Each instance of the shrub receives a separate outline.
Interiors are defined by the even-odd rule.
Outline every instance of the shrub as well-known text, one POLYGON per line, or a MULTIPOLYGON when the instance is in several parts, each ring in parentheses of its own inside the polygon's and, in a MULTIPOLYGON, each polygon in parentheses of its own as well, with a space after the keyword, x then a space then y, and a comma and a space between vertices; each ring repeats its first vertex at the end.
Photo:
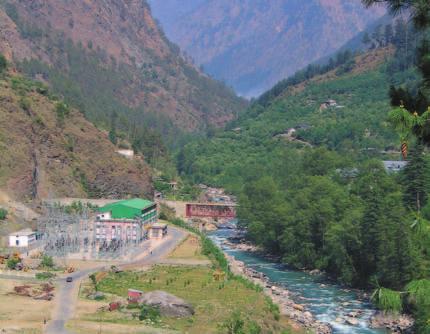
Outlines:
POLYGON ((245 329, 244 331, 245 326, 245 322, 242 318, 242 316, 240 312, 235 311, 230 318, 225 321, 220 327, 220 328, 224 333, 231 334, 245 334, 245 329))
POLYGON ((262 332, 262 328, 255 321, 251 321, 248 327, 249 327, 248 332, 250 334, 261 334, 262 332))
POLYGON ((16 265, 20 262, 20 260, 16 258, 11 258, 7 260, 7 267, 10 269, 15 269, 16 265))
POLYGON ((50 268, 54 267, 54 262, 52 257, 50 256, 45 255, 42 257, 41 266, 46 268, 50 268))
POLYGON ((52 278, 56 276, 54 273, 48 272, 44 272, 40 273, 36 273, 35 277, 38 279, 43 280, 51 279, 52 278))
POLYGON ((399 292, 384 288, 380 288, 376 289, 371 298, 375 305, 380 309, 387 312, 394 313, 398 313, 402 311, 402 303, 401 296, 399 292))
POLYGON ((8 212, 6 209, 2 208, 0 208, 0 220, 5 220, 7 218, 8 212))
POLYGON ((63 122, 65 117, 69 114, 70 110, 68 106, 68 105, 63 102, 57 102, 55 108, 56 116, 57 114, 57 119, 61 122, 63 122))
POLYGON ((139 317, 139 320, 143 321, 144 320, 150 320, 154 322, 156 321, 161 317, 159 309, 148 305, 142 305, 141 310, 139 317))
POLYGON ((31 108, 31 103, 29 99, 24 97, 22 97, 19 102, 21 108, 25 111, 29 111, 31 108))
POLYGON ((7 61, 5 57, 3 56, 5 55, 0 54, 0 73, 4 72, 6 70, 7 66, 7 61))
POLYGON ((95 274, 91 274, 90 276, 89 274, 89 277, 93 285, 95 291, 98 291, 97 281, 96 276, 95 274))

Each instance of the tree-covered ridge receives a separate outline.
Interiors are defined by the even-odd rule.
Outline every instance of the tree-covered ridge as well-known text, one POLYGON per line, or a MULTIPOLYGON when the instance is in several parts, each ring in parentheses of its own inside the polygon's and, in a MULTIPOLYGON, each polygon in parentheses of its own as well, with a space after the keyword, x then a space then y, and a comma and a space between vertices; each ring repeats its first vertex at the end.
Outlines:
POLYGON ((303 90, 276 98, 266 108, 256 103, 235 122, 230 124, 227 131, 219 133, 207 143, 199 142, 188 144, 179 156, 179 167, 182 172, 192 175, 195 181, 224 186, 233 190, 240 190, 243 180, 247 172, 243 166, 266 166, 270 165, 286 152, 308 145, 313 146, 323 145, 342 154, 357 155, 360 160, 370 155, 391 157, 390 154, 380 155, 381 152, 397 149, 397 137, 387 121, 386 115, 389 110, 388 95, 385 82, 401 83, 415 77, 414 71, 391 73, 386 70, 388 65, 382 65, 375 69, 355 74, 351 72, 335 75, 327 81, 309 83, 303 90), (320 105, 329 99, 336 100, 337 105, 322 109, 320 105), (292 137, 288 136, 288 131, 293 128, 297 130, 292 137))

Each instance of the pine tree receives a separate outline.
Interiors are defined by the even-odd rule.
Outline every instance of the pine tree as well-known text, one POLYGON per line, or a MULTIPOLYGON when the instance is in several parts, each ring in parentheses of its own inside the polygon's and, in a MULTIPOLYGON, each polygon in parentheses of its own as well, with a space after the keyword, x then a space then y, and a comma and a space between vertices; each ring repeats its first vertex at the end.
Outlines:
POLYGON ((409 160, 408 164, 405 168, 403 173, 404 195, 403 199, 406 206, 407 207, 419 212, 425 204, 427 200, 428 194, 429 178, 428 180, 429 171, 428 164, 424 157, 424 148, 421 143, 417 143, 410 151, 409 160))
POLYGON ((117 117, 117 113, 115 112, 114 111, 111 115, 111 119, 110 130, 108 136, 110 141, 115 145, 117 144, 116 124, 117 117))
POLYGON ((379 241, 380 237, 381 221, 380 219, 381 215, 382 198, 379 192, 373 184, 369 188, 366 200, 366 208, 360 224, 360 240, 362 245, 359 264, 359 272, 362 274, 361 283, 366 284, 376 271, 378 259, 377 255, 379 252, 379 241))
POLYGON ((367 46, 369 43, 370 45, 371 40, 369 35, 368 32, 365 32, 362 39, 362 43, 367 46))
POLYGON ((392 43, 393 39, 394 31, 393 33, 393 28, 391 24, 387 24, 385 27, 385 44, 387 45, 391 43, 392 43))

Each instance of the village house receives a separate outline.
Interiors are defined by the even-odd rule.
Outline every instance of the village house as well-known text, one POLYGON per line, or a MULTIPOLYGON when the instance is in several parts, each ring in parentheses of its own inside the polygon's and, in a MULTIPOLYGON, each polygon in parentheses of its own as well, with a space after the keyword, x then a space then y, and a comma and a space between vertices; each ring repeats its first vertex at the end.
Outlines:
POLYGON ((119 149, 121 150, 117 150, 116 152, 121 155, 129 159, 133 159, 134 157, 134 151, 129 149, 119 149))
POLYGON ((97 242, 126 241, 140 242, 147 237, 147 231, 151 225, 156 223, 158 218, 157 209, 157 205, 150 201, 136 198, 134 199, 120 201, 108 204, 98 210, 95 221, 96 237, 97 242))
POLYGON ((336 107, 337 105, 337 101, 333 100, 334 99, 330 99, 326 101, 321 104, 319 110, 320 108, 320 111, 327 109, 331 107, 336 107))
POLYGON ((385 170, 389 173, 393 173, 401 171, 407 164, 409 162, 405 161, 383 161, 384 166, 385 170))
POLYGON ((127 299, 130 304, 140 303, 139 302, 143 294, 143 291, 134 289, 128 289, 128 297, 127 299))

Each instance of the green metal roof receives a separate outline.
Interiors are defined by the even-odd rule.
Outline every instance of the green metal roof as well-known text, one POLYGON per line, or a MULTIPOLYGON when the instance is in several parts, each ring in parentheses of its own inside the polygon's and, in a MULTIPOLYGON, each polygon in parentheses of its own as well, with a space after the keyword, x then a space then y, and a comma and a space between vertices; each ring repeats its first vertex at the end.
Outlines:
POLYGON ((111 212, 111 217, 114 219, 133 219, 141 215, 143 210, 154 205, 154 203, 148 200, 136 198, 128 200, 124 200, 108 204, 99 209, 100 212, 111 212))

